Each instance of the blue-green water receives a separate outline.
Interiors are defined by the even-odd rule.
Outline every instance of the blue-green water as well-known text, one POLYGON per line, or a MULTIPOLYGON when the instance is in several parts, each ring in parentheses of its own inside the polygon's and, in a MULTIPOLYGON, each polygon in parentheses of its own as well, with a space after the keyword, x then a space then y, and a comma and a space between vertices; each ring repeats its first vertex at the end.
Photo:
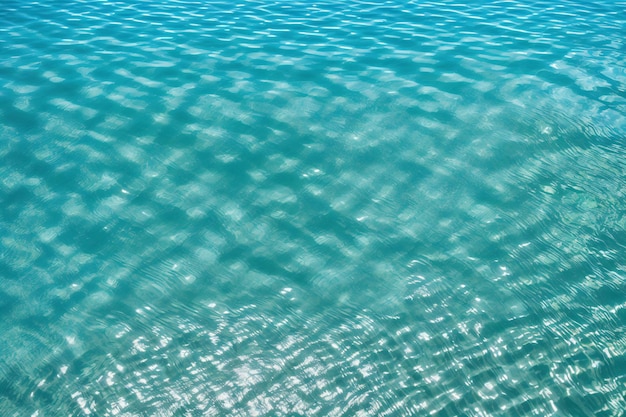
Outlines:
POLYGON ((4 1, 0 13, 0 416, 371 416, 624 415, 626 404, 626 5, 625 1, 364 2, 214 1, 4 1))

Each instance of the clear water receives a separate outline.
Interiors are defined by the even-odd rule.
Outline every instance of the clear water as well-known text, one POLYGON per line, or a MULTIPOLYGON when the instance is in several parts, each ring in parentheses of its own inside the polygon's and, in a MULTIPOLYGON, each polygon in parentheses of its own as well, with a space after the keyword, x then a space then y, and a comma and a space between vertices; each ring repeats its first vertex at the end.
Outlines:
POLYGON ((252 415, 352 416, 623 415, 626 405, 626 9, 625 1, 481 1, 459 2, 269 1, 6 1, 2 1, 0 17, 0 416, 191 416, 252 415))

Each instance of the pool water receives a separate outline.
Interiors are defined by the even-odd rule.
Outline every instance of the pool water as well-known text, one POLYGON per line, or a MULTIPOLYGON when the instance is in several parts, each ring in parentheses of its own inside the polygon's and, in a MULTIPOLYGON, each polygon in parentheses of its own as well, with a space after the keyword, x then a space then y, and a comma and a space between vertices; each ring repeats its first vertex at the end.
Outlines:
POLYGON ((0 13, 0 415, 5 416, 418 416, 577 415, 622 416, 626 407, 626 2, 622 1, 337 1, 59 1, 6 0, 0 13))

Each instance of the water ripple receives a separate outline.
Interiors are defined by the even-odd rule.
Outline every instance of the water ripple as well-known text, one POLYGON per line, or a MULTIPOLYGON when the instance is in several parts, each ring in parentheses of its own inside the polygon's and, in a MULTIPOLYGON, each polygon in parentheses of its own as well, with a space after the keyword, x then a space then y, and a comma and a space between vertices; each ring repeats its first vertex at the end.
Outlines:
POLYGON ((7 317, 0 326, 0 415, 49 415, 176 415, 622 415, 625 366, 624 193, 626 110, 623 2, 392 2, 190 2, 170 0, 161 2, 77 2, 63 5, 6 1, 0 27, 0 129, 5 145, 0 151, 0 310, 7 317))

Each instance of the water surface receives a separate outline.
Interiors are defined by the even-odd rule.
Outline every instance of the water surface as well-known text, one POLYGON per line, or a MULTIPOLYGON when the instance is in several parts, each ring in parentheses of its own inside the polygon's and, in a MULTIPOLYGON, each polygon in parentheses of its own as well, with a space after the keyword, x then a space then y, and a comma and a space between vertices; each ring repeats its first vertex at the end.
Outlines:
POLYGON ((621 416, 626 408, 626 44, 626 4, 622 1, 455 2, 273 1, 4 1, 0 15, 0 416, 49 416, 394 415, 401 416, 578 415, 621 416))

